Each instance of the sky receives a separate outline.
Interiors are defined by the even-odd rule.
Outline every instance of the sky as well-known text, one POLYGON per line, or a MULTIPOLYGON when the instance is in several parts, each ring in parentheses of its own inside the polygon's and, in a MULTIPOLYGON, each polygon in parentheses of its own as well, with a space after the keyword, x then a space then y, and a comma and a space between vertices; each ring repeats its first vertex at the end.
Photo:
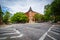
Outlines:
POLYGON ((52 0, 0 0, 0 4, 2 8, 3 13, 4 12, 8 11, 13 14, 17 12, 27 12, 29 9, 31 7, 33 11, 43 14, 44 14, 44 6, 48 4, 50 4, 54 1, 52 0))

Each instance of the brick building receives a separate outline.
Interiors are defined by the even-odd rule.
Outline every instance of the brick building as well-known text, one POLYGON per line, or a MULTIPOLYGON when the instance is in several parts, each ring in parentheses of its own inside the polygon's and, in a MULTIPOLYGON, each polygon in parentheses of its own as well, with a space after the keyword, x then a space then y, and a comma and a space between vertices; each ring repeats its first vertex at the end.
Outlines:
POLYGON ((31 7, 29 9, 25 14, 26 14, 28 18, 28 22, 31 23, 35 23, 35 20, 34 15, 37 13, 33 11, 31 7))

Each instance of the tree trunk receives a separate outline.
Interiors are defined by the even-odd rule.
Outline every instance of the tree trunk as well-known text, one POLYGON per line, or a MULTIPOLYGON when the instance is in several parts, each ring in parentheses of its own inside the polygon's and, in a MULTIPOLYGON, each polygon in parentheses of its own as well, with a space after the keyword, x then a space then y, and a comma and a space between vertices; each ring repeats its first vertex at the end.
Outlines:
POLYGON ((1 17, 0 20, 0 25, 4 24, 3 23, 1 17))

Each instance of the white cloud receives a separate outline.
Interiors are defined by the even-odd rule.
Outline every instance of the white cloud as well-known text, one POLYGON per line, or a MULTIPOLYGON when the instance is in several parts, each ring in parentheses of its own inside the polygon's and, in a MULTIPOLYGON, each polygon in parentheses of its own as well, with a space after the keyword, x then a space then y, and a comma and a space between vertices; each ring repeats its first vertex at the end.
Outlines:
POLYGON ((24 12, 28 11, 29 7, 31 6, 33 11, 35 11, 43 14, 44 10, 44 6, 52 2, 52 0, 1 0, 0 3, 1 5, 6 7, 10 9, 9 10, 13 15, 14 13, 19 11, 24 12))

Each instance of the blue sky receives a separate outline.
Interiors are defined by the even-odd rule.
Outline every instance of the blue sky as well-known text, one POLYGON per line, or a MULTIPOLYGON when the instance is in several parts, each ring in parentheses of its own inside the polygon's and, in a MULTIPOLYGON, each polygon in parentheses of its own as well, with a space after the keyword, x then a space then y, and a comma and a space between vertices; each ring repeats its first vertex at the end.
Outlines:
POLYGON ((44 13, 44 6, 48 4, 52 4, 50 3, 54 0, 0 0, 0 4, 2 8, 3 12, 8 11, 13 14, 17 12, 27 12, 28 11, 30 6, 32 7, 32 10, 38 12, 42 14, 44 13))

